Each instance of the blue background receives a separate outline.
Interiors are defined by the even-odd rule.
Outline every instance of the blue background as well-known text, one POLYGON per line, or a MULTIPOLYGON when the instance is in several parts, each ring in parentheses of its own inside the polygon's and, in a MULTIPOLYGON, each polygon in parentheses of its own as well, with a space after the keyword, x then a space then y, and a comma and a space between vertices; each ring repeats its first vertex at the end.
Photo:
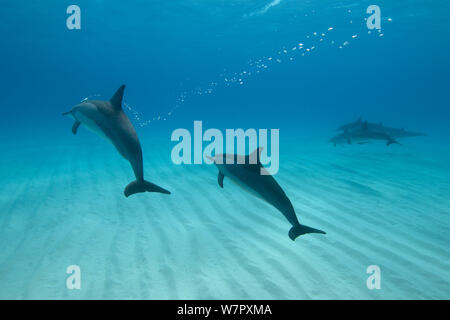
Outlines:
POLYGON ((310 55, 270 66, 266 72, 249 77, 242 86, 219 86, 208 96, 191 95, 168 121, 154 123, 138 130, 143 134, 148 130, 160 134, 169 141, 170 132, 177 127, 192 128, 192 120, 204 120, 204 127, 235 128, 280 128, 283 133, 323 140, 336 126, 362 116, 370 120, 418 131, 424 131, 443 142, 449 139, 449 118, 449 25, 445 23, 449 7, 447 1, 377 1, 381 9, 383 38, 375 32, 368 36, 364 19, 369 1, 282 1, 264 14, 254 14, 270 1, 76 1, 81 8, 82 30, 67 30, 66 23, 68 1, 2 1, 0 16, 2 22, 0 59, 1 63, 2 112, 0 131, 9 140, 47 139, 52 135, 66 139, 70 136, 69 123, 59 115, 88 95, 98 94, 107 99, 122 82, 127 85, 125 99, 145 120, 166 113, 173 108, 181 92, 206 87, 210 82, 222 79, 219 75, 224 72, 239 72, 248 69, 248 61, 275 55, 282 48, 290 48, 300 42, 307 43, 306 35, 325 32, 331 25, 334 29, 310 55), (340 50, 329 42, 330 38, 340 42, 349 40, 350 44, 340 50), (358 38, 351 40, 352 34, 358 34, 358 38))

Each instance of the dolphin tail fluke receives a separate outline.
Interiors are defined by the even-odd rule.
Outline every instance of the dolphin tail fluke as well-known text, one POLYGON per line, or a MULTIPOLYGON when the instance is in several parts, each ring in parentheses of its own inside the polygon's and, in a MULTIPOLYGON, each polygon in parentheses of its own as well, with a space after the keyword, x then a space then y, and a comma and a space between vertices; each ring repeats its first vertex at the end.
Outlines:
POLYGON ((171 194, 169 191, 162 188, 150 182, 144 180, 140 181, 136 180, 127 185, 127 186, 124 191, 124 196, 128 197, 133 194, 137 193, 150 192, 155 192, 167 194, 171 194))
POLYGON ((292 227, 289 231, 289 236, 291 240, 295 241, 295 239, 301 235, 305 234, 312 233, 326 234, 326 232, 304 225, 300 225, 299 223, 299 225, 292 227))

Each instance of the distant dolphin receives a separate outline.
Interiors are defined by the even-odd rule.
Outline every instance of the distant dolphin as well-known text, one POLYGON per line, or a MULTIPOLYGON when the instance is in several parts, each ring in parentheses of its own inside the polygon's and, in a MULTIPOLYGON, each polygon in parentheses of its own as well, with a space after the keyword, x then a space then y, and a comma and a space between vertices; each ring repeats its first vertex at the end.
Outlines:
POLYGON ((366 142, 369 140, 385 140, 387 146, 393 144, 397 144, 402 145, 388 134, 384 132, 373 130, 370 129, 367 121, 365 121, 360 129, 349 132, 348 131, 344 132, 349 138, 350 140, 358 142, 366 142))
POLYGON ((363 121, 361 116, 354 122, 350 123, 340 126, 336 131, 351 132, 365 127, 372 132, 379 132, 384 133, 394 139, 399 138, 412 137, 423 136, 427 136, 424 133, 407 131, 404 129, 399 129, 385 126, 381 123, 371 123, 367 121, 363 121))
POLYGON ((425 133, 417 132, 407 131, 404 129, 399 129, 388 127, 384 127, 384 131, 392 137, 395 138, 418 137, 416 136, 426 136, 426 134, 425 133))
POLYGON ((144 180, 142 153, 140 142, 133 126, 122 109, 122 101, 125 85, 122 85, 109 101, 86 100, 75 106, 68 112, 62 114, 72 116, 75 121, 72 128, 73 134, 76 134, 80 124, 84 124, 90 130, 111 142, 123 157, 129 161, 135 174, 136 180, 127 185, 124 191, 126 197, 136 193, 146 192, 157 192, 166 194, 170 194, 170 192, 150 182, 144 180))
MULTIPOLYGON (((354 142, 358 144, 364 144, 368 143, 373 140, 385 140, 387 146, 393 144, 397 144, 401 145, 395 138, 383 130, 384 131, 374 129, 374 125, 370 124, 366 121, 361 124, 359 128, 356 127, 352 130, 345 128, 343 133, 341 133, 333 137, 329 141, 335 145, 340 144, 342 145, 347 144, 351 144, 354 142)), ((382 125, 375 125, 378 126, 382 129, 382 125)))
POLYGON ((301 235, 309 233, 317 233, 324 234, 326 232, 300 224, 293 207, 288 197, 273 177, 265 169, 261 164, 259 160, 260 153, 262 149, 260 147, 250 155, 244 156, 225 154, 216 155, 214 158, 208 157, 212 162, 213 160, 219 171, 218 176, 218 185, 223 188, 223 181, 225 176, 229 177, 232 181, 250 193, 272 205, 282 213, 293 227, 289 231, 289 237, 294 240, 301 235), (233 164, 227 164, 226 158, 233 160, 233 164))

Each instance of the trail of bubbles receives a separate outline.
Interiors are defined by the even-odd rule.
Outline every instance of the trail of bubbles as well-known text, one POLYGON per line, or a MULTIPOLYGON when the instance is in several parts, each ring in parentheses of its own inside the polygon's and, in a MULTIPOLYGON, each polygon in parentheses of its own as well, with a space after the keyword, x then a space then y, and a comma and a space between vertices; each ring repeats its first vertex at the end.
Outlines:
MULTIPOLYGON (((166 113, 162 113, 155 116, 150 119, 144 119, 138 111, 128 104, 124 102, 124 106, 130 111, 135 122, 141 127, 146 126, 156 121, 166 121, 180 108, 190 99, 200 96, 213 94, 217 89, 222 87, 241 86, 245 85, 249 79, 258 74, 266 72, 278 64, 286 62, 293 62, 298 58, 311 55, 318 51, 319 48, 327 46, 330 47, 335 47, 340 51, 361 37, 358 33, 350 33, 347 37, 342 37, 339 41, 335 31, 336 27, 331 26, 321 32, 314 32, 305 36, 303 40, 281 48, 275 51, 270 55, 248 61, 246 67, 236 72, 228 72, 225 70, 219 75, 217 80, 209 82, 205 87, 197 87, 190 90, 181 92, 175 102, 173 107, 166 113)), ((384 34, 379 30, 372 31, 370 29, 367 34, 374 34, 378 33, 378 37, 383 37, 384 34)), ((393 21, 390 17, 387 21, 393 21)), ((354 23, 350 19, 349 24, 354 23)), ((348 10, 349 15, 352 10, 348 10)))
POLYGON ((80 101, 81 102, 83 102, 89 100, 93 100, 93 98, 98 99, 101 97, 101 94, 92 94, 90 95, 89 95, 80 101))

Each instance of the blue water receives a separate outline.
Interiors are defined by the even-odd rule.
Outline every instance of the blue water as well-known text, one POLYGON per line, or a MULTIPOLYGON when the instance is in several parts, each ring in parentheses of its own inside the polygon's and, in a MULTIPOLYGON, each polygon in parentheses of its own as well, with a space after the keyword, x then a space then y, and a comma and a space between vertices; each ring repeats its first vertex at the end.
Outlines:
POLYGON ((0 298, 81 299, 121 298, 142 299, 266 298, 273 299, 345 298, 366 299, 449 299, 450 157, 450 82, 449 3, 445 1, 302 1, 298 0, 204 1, 36 1, 32 2, 3 0, 0 6, 2 115, 0 123, 2 153, 0 171, 0 298), (293 242, 286 236, 289 226, 278 211, 228 183, 223 190, 216 184, 217 169, 207 165, 174 165, 171 160, 171 133, 179 127, 193 131, 193 121, 202 120, 204 128, 280 129, 280 169, 275 177, 290 198, 301 222, 326 230, 328 235, 306 235, 293 242), (171 190, 172 195, 140 194, 126 199, 122 190, 133 178, 131 169, 114 148, 82 127, 75 137, 71 132, 72 120, 60 116, 86 97, 107 100, 121 84, 125 84, 124 109, 135 127, 142 144, 146 179, 171 190), (328 142, 338 126, 361 117, 369 121, 428 134, 422 137, 400 139, 402 144, 388 147, 382 142, 333 148, 328 142), (81 290, 66 289, 66 267, 79 264, 83 280, 81 290), (81 30, 66 29, 66 7, 76 3, 81 9, 81 30), (366 283, 368 265, 380 265, 382 277, 381 289, 368 290, 366 283), (381 9, 381 30, 368 30, 366 7, 376 3, 381 9))

